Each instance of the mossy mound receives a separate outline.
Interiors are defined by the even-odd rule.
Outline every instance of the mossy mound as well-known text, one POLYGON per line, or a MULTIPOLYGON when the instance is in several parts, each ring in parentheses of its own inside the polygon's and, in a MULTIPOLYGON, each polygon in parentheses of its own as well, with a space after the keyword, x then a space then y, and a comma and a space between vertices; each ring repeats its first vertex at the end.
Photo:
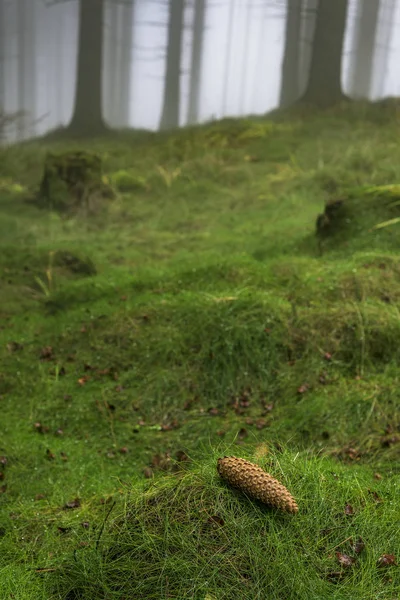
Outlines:
POLYGON ((144 178, 138 175, 128 172, 124 170, 120 170, 110 176, 110 179, 113 185, 118 191, 123 192, 131 192, 140 191, 148 189, 148 187, 144 178))
POLYGON ((237 598, 241 600, 259 598, 308 600, 312 598, 338 598, 336 584, 340 585, 342 599, 362 597, 362 591, 368 589, 374 597, 382 592, 393 592, 400 583, 398 569, 390 572, 391 580, 379 576, 379 551, 388 547, 395 553, 399 548, 399 542, 393 538, 391 519, 396 518, 397 508, 391 503, 378 503, 376 498, 396 484, 390 482, 378 483, 368 469, 349 469, 329 460, 278 452, 265 444, 256 449, 255 459, 264 468, 278 476, 294 489, 301 502, 298 515, 287 515, 266 506, 227 486, 216 474, 217 451, 210 454, 201 463, 157 479, 143 489, 126 486, 123 506, 114 507, 99 547, 95 550, 91 547, 75 553, 75 560, 70 560, 62 574, 63 598, 103 598, 106 591, 114 598, 143 598, 156 599, 166 596, 183 599, 237 598), (341 553, 352 557, 351 568, 340 563, 341 553), (362 536, 363 547, 356 547, 354 542, 362 536))
POLYGON ((330 199, 325 206, 324 212, 317 217, 316 224, 316 233, 324 250, 333 249, 339 245, 348 243, 358 237, 362 245, 370 245, 378 235, 379 242, 392 246, 399 247, 398 236, 395 229, 390 225, 397 225, 400 214, 400 183, 392 185, 370 186, 355 188, 339 198, 330 199))

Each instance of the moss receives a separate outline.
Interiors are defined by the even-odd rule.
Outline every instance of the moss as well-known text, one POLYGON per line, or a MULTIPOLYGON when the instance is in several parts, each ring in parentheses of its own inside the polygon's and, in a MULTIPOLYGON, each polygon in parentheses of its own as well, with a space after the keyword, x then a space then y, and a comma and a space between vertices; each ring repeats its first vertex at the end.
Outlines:
POLYGON ((112 199, 114 195, 111 187, 104 182, 102 176, 102 159, 97 153, 78 151, 57 154, 48 153, 45 159, 44 169, 39 191, 34 201, 39 206, 43 208, 49 208, 58 212, 74 214, 83 210, 88 214, 98 211, 102 200, 112 199))
POLYGON ((143 190, 147 189, 147 186, 145 178, 128 172, 124 170, 120 170, 110 176, 110 180, 116 189, 122 192, 131 192, 143 190))

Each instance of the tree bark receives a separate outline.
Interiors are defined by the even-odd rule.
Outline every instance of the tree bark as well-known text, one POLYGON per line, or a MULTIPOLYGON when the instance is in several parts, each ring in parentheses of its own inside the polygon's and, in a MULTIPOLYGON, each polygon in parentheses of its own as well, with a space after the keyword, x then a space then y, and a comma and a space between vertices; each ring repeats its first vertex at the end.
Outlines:
POLYGON ((164 87, 163 106, 160 124, 160 130, 166 130, 179 127, 180 103, 180 85, 181 63, 181 54, 183 23, 184 5, 184 0, 169 0, 169 13, 168 38, 165 83, 164 87))
POLYGON ((21 115, 17 123, 17 136, 20 140, 28 137, 34 133, 34 124, 36 113, 36 64, 35 31, 36 24, 35 13, 35 4, 30 0, 18 0, 17 9, 18 35, 18 56, 17 105, 21 115))
POLYGON ((308 83, 310 68, 312 53, 312 48, 315 30, 316 17, 318 0, 303 0, 300 40, 300 71, 299 80, 300 96, 304 94, 308 83))
POLYGON ((345 99, 342 89, 341 79, 342 73, 342 55, 348 5, 348 0, 319 0, 313 44, 309 79, 305 93, 301 100, 305 103, 312 104, 322 108, 332 106, 345 99))
POLYGON ((281 72, 282 72, 280 96, 280 107, 286 107, 294 103, 300 97, 300 44, 301 22, 302 0, 288 0, 287 5, 287 9, 285 35, 285 46, 281 72))
POLYGON ((361 12, 355 31, 353 48, 354 58, 351 70, 351 82, 350 93, 357 98, 368 98, 370 94, 374 67, 375 46, 378 24, 378 19, 380 4, 380 0, 368 0, 368 3, 365 0, 358 4, 361 12))
POLYGON ((120 90, 118 106, 118 125, 121 127, 128 127, 130 122, 131 75, 132 69, 132 63, 131 58, 132 54, 133 32, 134 4, 134 0, 130 0, 129 3, 123 6, 122 22, 121 49, 121 62, 120 71, 121 75, 120 90))
POLYGON ((391 40, 393 39, 396 8, 396 0, 387 0, 383 4, 381 11, 382 13, 378 30, 378 42, 376 45, 375 67, 373 75, 372 88, 372 95, 376 97, 382 97, 384 94, 384 86, 387 70, 388 60, 391 48, 391 40), (379 44, 379 39, 383 39, 383 43, 379 44))
POLYGON ((222 113, 224 117, 227 114, 228 104, 228 92, 229 84, 230 66, 232 43, 233 35, 234 17, 236 0, 230 0, 229 7, 229 15, 227 37, 227 42, 225 55, 224 78, 223 88, 223 92, 222 113))
POLYGON ((120 43, 119 18, 120 5, 115 2, 109 2, 106 4, 107 20, 106 33, 104 36, 103 59, 103 81, 102 85, 103 101, 103 116, 111 127, 116 126, 117 114, 117 101, 119 89, 119 71, 120 67, 119 52, 120 43))
MULTIPOLYGON (((0 116, 5 108, 5 71, 6 49, 6 40, 5 17, 5 5, 4 0, 0 0, 0 116)), ((0 140, 1 138, 1 130, 0 132, 0 140)))
POLYGON ((67 129, 69 133, 88 136, 102 134, 106 128, 102 113, 102 69, 104 0, 80 0, 79 11, 78 55, 76 89, 74 108, 72 119, 67 129))
POLYGON ((187 124, 196 124, 199 120, 199 110, 200 90, 201 72, 203 52, 203 45, 204 35, 206 0, 195 0, 195 10, 193 28, 193 34, 192 51, 190 77, 189 99, 187 124))

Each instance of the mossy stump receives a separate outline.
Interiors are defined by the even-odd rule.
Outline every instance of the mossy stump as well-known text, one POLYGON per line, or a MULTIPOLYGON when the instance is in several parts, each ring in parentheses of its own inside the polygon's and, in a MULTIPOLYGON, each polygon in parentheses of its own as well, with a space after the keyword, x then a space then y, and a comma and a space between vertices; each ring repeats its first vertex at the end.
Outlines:
POLYGON ((102 172, 102 160, 98 154, 81 151, 57 154, 49 153, 46 157, 37 202, 39 206, 67 214, 83 213, 87 216, 98 212, 104 205, 104 201, 112 199, 114 195, 112 188, 103 181, 102 172))

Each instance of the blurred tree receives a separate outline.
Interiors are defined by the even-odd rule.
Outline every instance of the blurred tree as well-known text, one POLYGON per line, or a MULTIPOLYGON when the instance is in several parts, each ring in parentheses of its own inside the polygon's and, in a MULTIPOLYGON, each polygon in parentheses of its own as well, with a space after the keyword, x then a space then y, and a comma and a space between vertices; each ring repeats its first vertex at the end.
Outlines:
POLYGON ((77 74, 74 109, 71 121, 67 129, 69 133, 84 135, 96 135, 102 133, 106 128, 102 111, 102 68, 104 0, 79 0, 79 23, 78 46, 77 74))
POLYGON ((5 105, 5 76, 6 44, 5 40, 6 36, 5 21, 5 0, 0 0, 0 115, 4 109, 5 105))
POLYGON ((375 53, 375 65, 371 92, 373 97, 381 97, 385 95, 384 85, 387 72, 388 60, 391 49, 391 41, 393 38, 395 27, 394 26, 396 22, 395 17, 397 6, 396 0, 381 0, 379 24, 376 38, 375 53))
POLYGON ((203 50, 204 31, 205 23, 206 0, 195 0, 194 11, 193 31, 192 50, 190 76, 188 115, 187 119, 189 124, 194 124, 198 122, 199 118, 200 87, 203 50))
POLYGON ((374 61, 376 46, 380 0, 359 0, 357 8, 359 12, 357 16, 355 30, 353 38, 353 59, 351 63, 350 88, 350 94, 357 98, 369 98, 371 90, 374 67, 374 61))
POLYGON ((314 37, 317 5, 318 5, 318 0, 303 0, 303 5, 301 19, 300 48, 300 73, 299 80, 300 96, 305 92, 309 76, 310 67, 312 52, 312 46, 314 37))
POLYGON ((36 59, 35 36, 36 14, 36 2, 33 0, 17 0, 16 8, 17 10, 17 38, 18 42, 17 59, 17 110, 22 114, 17 122, 17 133, 18 139, 23 139, 32 135, 36 113, 36 59))
POLYGON ((281 73, 280 107, 288 106, 293 103, 299 98, 300 92, 300 40, 301 26, 302 0, 287 0, 286 26, 285 29, 285 43, 281 73))
POLYGON ((105 22, 103 80, 104 116, 109 124, 114 127, 129 126, 131 75, 131 56, 133 37, 133 22, 134 0, 127 0, 123 1, 113 0, 106 3, 105 10, 105 22))
POLYGON ((169 0, 169 12, 168 35, 166 63, 166 71, 164 87, 163 104, 162 113, 160 123, 160 129, 165 130, 175 128, 179 126, 180 105, 180 86, 181 64, 182 40, 183 26, 184 0, 169 0))
POLYGON ((309 78, 305 93, 300 100, 321 107, 331 106, 345 99, 342 89, 342 54, 348 7, 348 0, 319 0, 317 9, 315 31, 313 42, 309 78))

